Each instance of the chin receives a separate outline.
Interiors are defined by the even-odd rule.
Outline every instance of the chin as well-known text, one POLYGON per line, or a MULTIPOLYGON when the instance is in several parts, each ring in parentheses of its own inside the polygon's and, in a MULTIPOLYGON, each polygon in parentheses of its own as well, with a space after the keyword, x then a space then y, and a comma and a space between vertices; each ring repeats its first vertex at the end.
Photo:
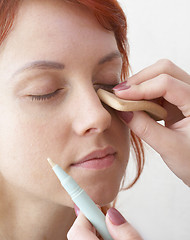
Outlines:
MULTIPOLYGON (((95 203, 96 204, 101 207, 106 206, 107 206, 115 200, 118 194, 118 191, 102 191, 92 192, 86 191, 89 196, 95 203)), ((54 202, 55 202, 60 205, 71 208, 74 208, 74 203, 70 197, 68 196, 64 196, 64 199, 61 195, 61 197, 59 197, 55 200, 54 198, 54 202)))
POLYGON ((101 186, 96 188, 96 186, 93 190, 91 189, 86 189, 87 194, 88 194, 95 203, 101 207, 104 206, 108 205, 114 201, 117 198, 119 190, 120 184, 117 185, 119 186, 110 186, 110 185, 106 187, 101 186))
POLYGON ((100 197, 98 196, 97 198, 97 196, 93 199, 96 204, 102 207, 102 206, 106 206, 110 204, 117 198, 118 192, 116 194, 108 196, 102 195, 102 198, 100 195, 100 197))

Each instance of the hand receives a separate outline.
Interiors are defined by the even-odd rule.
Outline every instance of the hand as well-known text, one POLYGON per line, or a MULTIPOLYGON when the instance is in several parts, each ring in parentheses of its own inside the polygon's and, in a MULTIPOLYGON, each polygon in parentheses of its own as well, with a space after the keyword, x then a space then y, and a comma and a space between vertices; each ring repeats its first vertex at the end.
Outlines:
MULTIPOLYGON (((137 232, 123 217, 116 209, 112 208, 110 208, 107 213, 106 216, 106 224, 110 233, 114 240, 142 240, 142 239, 137 232)), ((84 215, 80 212, 78 216, 73 225, 69 231, 67 236, 69 240, 95 240, 102 239, 101 237, 97 235, 96 231, 89 221, 86 219, 84 215)))
POLYGON ((157 101, 159 103, 167 110, 168 114, 167 119, 165 119, 165 126, 160 125, 143 112, 125 113, 123 112, 119 113, 120 117, 124 120, 132 131, 156 150, 171 170, 190 187, 190 75, 185 72, 174 64, 168 60, 160 60, 155 64, 146 68, 128 79, 127 84, 127 88, 125 83, 118 85, 114 88, 116 95, 121 98, 129 100, 140 100, 144 99, 157 101))

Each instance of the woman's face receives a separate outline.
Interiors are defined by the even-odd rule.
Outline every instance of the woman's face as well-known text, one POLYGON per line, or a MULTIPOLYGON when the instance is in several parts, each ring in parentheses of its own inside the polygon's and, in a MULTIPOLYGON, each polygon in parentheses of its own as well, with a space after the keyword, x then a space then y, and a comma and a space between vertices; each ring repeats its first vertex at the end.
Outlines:
POLYGON ((49 157, 67 171, 88 193, 97 204, 103 205, 113 200, 117 194, 128 160, 129 148, 128 130, 118 118, 114 110, 102 105, 96 93, 96 89, 100 87, 107 88, 118 83, 120 77, 122 62, 113 33, 105 30, 88 10, 76 4, 71 4, 56 0, 41 1, 37 0, 29 1, 23 1, 19 10, 14 27, 1 47, 0 56, 0 86, 1 90, 0 99, 0 137, 0 169, 2 177, 12 189, 17 189, 17 198, 19 194, 55 202, 68 206, 72 206, 72 202, 51 169, 46 159, 49 157), (94 160, 79 164, 80 161, 92 159, 94 160), (94 156, 86 156, 93 152, 94 156))

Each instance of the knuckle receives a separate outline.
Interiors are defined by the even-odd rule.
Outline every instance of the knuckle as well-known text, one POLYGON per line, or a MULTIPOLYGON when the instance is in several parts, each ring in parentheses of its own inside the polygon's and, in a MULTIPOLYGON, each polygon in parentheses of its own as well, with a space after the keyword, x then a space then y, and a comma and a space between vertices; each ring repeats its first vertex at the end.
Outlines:
POLYGON ((145 139, 148 139, 151 134, 151 133, 148 122, 146 121, 145 120, 144 124, 143 124, 137 128, 136 129, 138 134, 136 135, 138 135, 145 139))
POLYGON ((149 129, 148 124, 145 124, 142 129, 141 132, 142 136, 145 136, 143 137, 148 138, 150 134, 150 133, 149 129))
POLYGON ((159 67, 161 72, 166 73, 171 72, 174 66, 174 63, 168 59, 161 59, 157 61, 157 63, 159 67))
POLYGON ((160 84, 161 84, 166 87, 169 86, 171 86, 173 79, 170 75, 164 73, 160 75, 160 84))

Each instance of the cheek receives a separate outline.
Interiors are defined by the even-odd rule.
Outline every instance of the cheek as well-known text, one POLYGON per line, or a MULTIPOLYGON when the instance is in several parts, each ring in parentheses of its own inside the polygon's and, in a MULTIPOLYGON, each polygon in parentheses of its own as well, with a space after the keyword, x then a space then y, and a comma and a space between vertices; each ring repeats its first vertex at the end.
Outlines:
POLYGON ((119 159, 121 159, 121 164, 123 165, 123 169, 125 170, 124 165, 126 168, 127 163, 128 163, 130 148, 130 132, 127 126, 120 120, 115 111, 114 110, 114 114, 112 114, 112 129, 113 141, 119 151, 119 159))
POLYGON ((1 136, 0 141, 0 152, 7 151, 7 153, 12 154, 13 157, 18 154, 22 159, 28 155, 28 157, 32 155, 33 161, 43 155, 47 158, 49 154, 56 151, 59 148, 63 149, 67 142, 66 140, 69 136, 70 129, 67 123, 63 120, 56 119, 56 117, 49 119, 39 119, 31 116, 27 117, 19 116, 12 114, 7 121, 1 119, 0 124, 0 132, 1 136))
MULTIPOLYGON (((113 171, 110 175, 107 180, 108 182, 108 189, 112 195, 112 201, 114 200, 117 195, 119 191, 121 182, 125 173, 129 158, 130 148, 130 136, 128 127, 121 121, 115 113, 113 114, 112 115, 112 125, 111 132, 113 145, 115 146, 118 151, 117 162, 113 171)), ((108 194, 108 191, 105 191, 106 194, 108 194)))
POLYGON ((59 126, 57 121, 49 121, 39 122, 33 119, 29 120, 13 116, 10 116, 8 121, 4 121, 1 119, 0 131, 1 135, 0 142, 0 170, 5 180, 16 187, 25 191, 45 197, 50 198, 51 195, 56 200, 55 192, 56 191, 51 190, 57 188, 58 196, 65 201, 65 196, 66 194, 60 186, 56 178, 47 161, 47 157, 55 157, 61 153, 59 152, 63 150, 67 142, 63 140, 65 136, 69 135, 68 128, 64 128, 64 132, 59 131, 64 122, 59 126))

